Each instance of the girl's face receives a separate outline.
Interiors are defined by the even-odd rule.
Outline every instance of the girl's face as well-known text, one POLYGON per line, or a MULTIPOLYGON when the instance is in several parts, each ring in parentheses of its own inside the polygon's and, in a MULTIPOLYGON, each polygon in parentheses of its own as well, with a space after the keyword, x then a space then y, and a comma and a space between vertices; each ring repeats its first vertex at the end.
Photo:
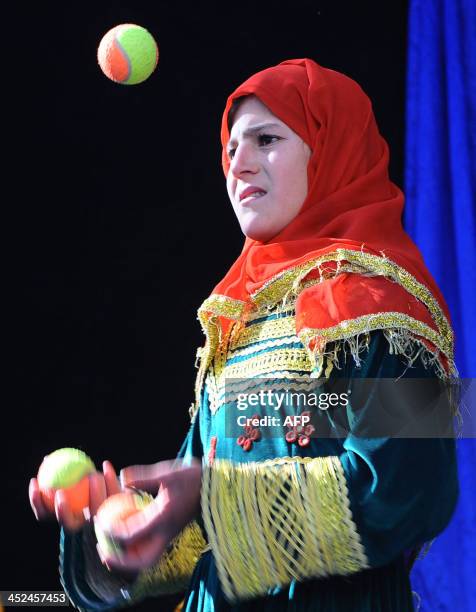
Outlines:
POLYGON ((242 230, 245 235, 252 239, 263 242, 269 241, 290 223, 299 212, 308 192, 307 175, 307 165, 312 151, 301 138, 279 119, 255 96, 248 96, 240 104, 235 114, 227 148, 230 164, 227 180, 227 191, 242 230))

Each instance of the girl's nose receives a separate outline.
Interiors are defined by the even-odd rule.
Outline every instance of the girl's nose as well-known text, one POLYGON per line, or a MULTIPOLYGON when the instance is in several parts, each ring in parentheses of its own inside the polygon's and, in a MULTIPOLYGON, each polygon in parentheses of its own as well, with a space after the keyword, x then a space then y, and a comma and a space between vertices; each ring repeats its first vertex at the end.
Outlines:
POLYGON ((255 174, 259 169, 259 158, 257 152, 251 143, 240 143, 236 148, 230 165, 230 169, 235 176, 239 176, 247 172, 255 174))

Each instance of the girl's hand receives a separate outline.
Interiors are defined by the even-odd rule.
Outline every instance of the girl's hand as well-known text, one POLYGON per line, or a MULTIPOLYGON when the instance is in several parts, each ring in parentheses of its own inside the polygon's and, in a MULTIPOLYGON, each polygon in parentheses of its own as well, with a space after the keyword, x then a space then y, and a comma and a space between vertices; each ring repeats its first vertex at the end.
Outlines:
POLYGON ((130 466, 121 471, 121 481, 124 488, 131 487, 150 492, 157 495, 155 499, 141 511, 133 515, 113 528, 110 535, 118 540, 126 549, 119 557, 106 554, 98 548, 98 552, 104 564, 109 568, 128 573, 140 571, 153 565, 161 556, 169 544, 198 513, 200 508, 201 476, 202 471, 200 462, 194 459, 191 463, 186 464, 175 461, 163 461, 155 464, 130 466))
MULTIPOLYGON (((72 512, 65 495, 62 490, 57 490, 55 496, 55 513, 57 521, 68 531, 73 532, 82 528, 85 522, 91 519, 96 513, 98 508, 105 499, 121 490, 119 481, 113 465, 108 461, 103 461, 103 473, 99 472, 95 472, 89 475, 89 506, 84 510, 84 514, 80 515, 72 512)), ((31 506, 37 520, 46 520, 54 517, 53 513, 47 509, 43 501, 40 489, 36 478, 32 478, 29 487, 29 497, 31 506)))

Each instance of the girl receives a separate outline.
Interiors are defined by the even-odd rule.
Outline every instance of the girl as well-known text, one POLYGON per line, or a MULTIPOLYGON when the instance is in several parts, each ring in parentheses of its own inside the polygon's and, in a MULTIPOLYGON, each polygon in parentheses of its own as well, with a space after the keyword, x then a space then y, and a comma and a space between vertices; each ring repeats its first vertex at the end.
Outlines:
MULTIPOLYGON (((432 395, 455 375, 452 332, 446 305, 419 252, 401 226, 403 194, 388 178, 388 149, 377 128, 370 101, 355 82, 308 59, 286 61, 252 76, 229 96, 222 120, 223 167, 230 199, 246 240, 241 254, 198 312, 207 340, 200 354, 191 427, 176 461, 127 468, 121 473, 122 484, 153 491, 157 499, 145 510, 117 527, 113 535, 129 547, 120 560, 97 549, 90 525, 72 515, 61 492, 57 493, 57 515, 62 525, 61 573, 65 588, 76 607, 93 610, 113 609, 149 595, 185 590, 185 610, 303 610, 404 611, 413 609, 408 570, 419 548, 446 528, 455 506, 458 492, 454 440, 398 435, 415 413, 427 410, 432 395), (427 393, 416 400, 396 387, 382 398, 379 380, 425 379, 427 393), (398 427, 376 434, 375 426, 387 414, 397 417, 398 427), (308 408, 310 394, 325 396, 326 408, 308 408)), ((105 497, 120 489, 113 467, 105 462, 104 473, 91 476, 91 515, 105 497)), ((45 515, 34 478, 31 485, 32 505, 39 518, 45 515)))

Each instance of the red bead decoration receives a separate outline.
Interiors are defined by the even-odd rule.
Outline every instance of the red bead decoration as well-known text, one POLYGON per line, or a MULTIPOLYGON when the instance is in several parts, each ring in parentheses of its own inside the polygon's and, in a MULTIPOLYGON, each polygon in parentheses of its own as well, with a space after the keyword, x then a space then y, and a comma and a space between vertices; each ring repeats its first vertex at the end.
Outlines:
MULTIPOLYGON (((315 427, 309 423, 305 426, 301 425, 292 426, 288 425, 288 431, 285 435, 286 442, 293 444, 297 442, 298 446, 304 447, 309 445, 311 441, 311 434, 315 431, 315 427)), ((301 413, 300 418, 304 417, 311 418, 311 411, 305 411, 301 413)))
MULTIPOLYGON (((247 425, 243 427, 244 433, 237 438, 237 444, 241 446, 244 451, 248 451, 252 449, 254 441, 259 441, 261 438, 261 434, 260 429, 251 425, 247 425)), ((251 418, 251 420, 258 419, 261 417, 257 414, 254 414, 251 418)))
POLYGON ((253 445, 253 441, 249 438, 245 440, 243 444, 243 450, 247 451, 251 450, 251 449, 253 445))
POLYGON ((295 430, 293 429, 289 431, 286 434, 285 438, 288 443, 294 443, 297 441, 298 437, 298 436, 295 430))
POLYGON ((217 438, 216 436, 212 436, 210 442, 210 449, 208 457, 209 459, 209 464, 212 465, 214 461, 216 453, 217 438))

